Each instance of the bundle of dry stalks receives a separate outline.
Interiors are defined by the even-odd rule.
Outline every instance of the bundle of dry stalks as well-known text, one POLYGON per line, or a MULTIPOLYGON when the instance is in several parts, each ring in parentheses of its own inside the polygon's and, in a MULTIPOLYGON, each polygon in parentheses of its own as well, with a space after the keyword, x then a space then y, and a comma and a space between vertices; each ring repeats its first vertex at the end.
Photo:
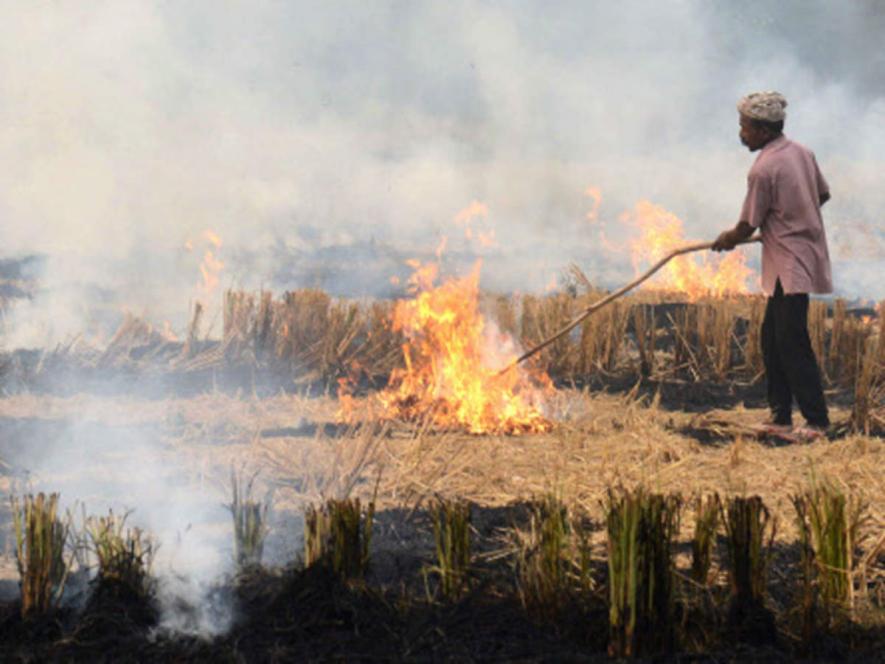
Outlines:
POLYGON ((633 308, 633 317, 632 321, 639 360, 639 372, 642 377, 649 377, 655 370, 655 343, 657 330, 654 307, 647 307, 643 305, 639 305, 633 308))
POLYGON ((260 365, 274 364, 306 375, 306 380, 322 380, 328 383, 355 372, 372 378, 389 373, 398 359, 400 338, 391 328, 392 308, 390 303, 377 302, 364 306, 353 302, 335 301, 322 290, 305 289, 285 293, 281 301, 274 301, 270 293, 261 291, 257 296, 229 290, 225 295, 224 318, 224 343, 228 362, 235 362, 243 356, 260 365))
POLYGON ((760 296, 750 297, 750 309, 745 337, 742 344, 744 364, 739 368, 748 377, 751 382, 756 382, 763 374, 764 368, 761 345, 761 329, 766 307, 766 298, 760 296))
MULTIPOLYGON (((572 299, 564 294, 554 296, 540 297, 528 295, 521 299, 520 337, 527 346, 533 345, 548 337, 569 320, 572 312, 572 299)), ((546 372, 555 375, 567 372, 574 361, 574 352, 570 340, 564 337, 555 342, 542 355, 541 364, 546 372)))
MULTIPOLYGON (((40 362, 39 371, 46 371, 72 358, 91 368, 189 372, 249 367, 281 377, 290 375, 296 384, 332 387, 343 378, 351 385, 382 385, 403 361, 403 335, 392 328, 394 301, 359 302, 335 299, 317 289, 302 289, 274 298, 270 292, 227 291, 224 299, 222 341, 209 341, 199 332, 203 310, 197 305, 185 341, 173 341, 136 317, 128 316, 103 352, 76 342, 60 348, 40 362)), ((756 382, 763 374, 759 332, 766 302, 763 296, 738 296, 687 303, 678 293, 639 292, 613 302, 584 320, 572 333, 561 337, 540 353, 536 365, 557 382, 585 383, 590 377, 647 378, 655 380, 756 382)), ((861 398, 855 428, 872 431, 882 428, 881 413, 885 412, 885 390, 871 389, 885 383, 885 344, 880 343, 884 316, 879 315, 877 324, 852 314, 843 300, 836 300, 830 308, 823 300, 810 302, 808 331, 827 387, 856 391, 861 398)), ((581 292, 563 292, 542 296, 483 295, 484 310, 526 349, 556 330, 602 292, 585 283, 581 292)))
POLYGON ((809 304, 807 325, 811 342, 812 348, 818 361, 819 366, 824 377, 828 376, 828 370, 829 362, 826 353, 826 344, 825 346, 827 323, 827 316, 828 308, 825 302, 817 300, 811 300, 809 304))
POLYGON ((851 418, 851 425, 854 430, 869 435, 872 431, 885 429, 885 372, 878 366, 879 340, 870 338, 867 342, 856 378, 854 388, 854 401, 851 418))

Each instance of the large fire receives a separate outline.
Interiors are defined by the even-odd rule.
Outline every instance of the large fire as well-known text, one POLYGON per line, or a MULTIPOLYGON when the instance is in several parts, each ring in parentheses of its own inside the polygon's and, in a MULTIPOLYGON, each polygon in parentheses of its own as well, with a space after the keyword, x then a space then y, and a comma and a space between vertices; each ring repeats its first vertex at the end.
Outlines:
MULTIPOLYGON (((686 294, 692 301, 704 296, 722 297, 726 295, 748 293, 747 280, 755 273, 746 264, 746 258, 740 250, 725 254, 721 259, 707 252, 690 254, 674 258, 653 278, 643 287, 653 289, 675 291, 686 294)), ((684 237, 682 221, 674 214, 657 205, 644 200, 637 203, 632 212, 625 213, 623 220, 637 227, 640 233, 631 242, 632 265, 638 274, 643 266, 655 262, 671 251, 689 243, 684 237)))
MULTIPOLYGON (((392 371, 387 388, 375 396, 371 403, 382 411, 373 415, 398 419, 431 421, 435 426, 464 428, 473 433, 512 433, 548 430, 551 426, 540 410, 551 381, 544 375, 532 376, 523 368, 513 364, 517 356, 514 341, 481 315, 479 304, 479 261, 467 277, 448 279, 437 285, 439 262, 409 262, 414 271, 408 282, 411 298, 396 302, 392 327, 404 336, 403 355, 404 367, 392 371)), ((681 292, 693 300, 705 295, 719 296, 747 292, 746 280, 753 274, 739 251, 718 259, 707 256, 683 256, 670 261, 650 287, 681 292)), ((632 261, 637 272, 644 263, 655 262, 670 251, 685 245, 681 221, 675 215, 647 201, 641 201, 622 219, 636 226, 640 233, 631 243, 632 261)), ((466 237, 486 246, 494 236, 481 234, 470 224, 487 218, 488 208, 476 201, 457 215, 455 222, 464 228, 466 237)), ((343 419, 352 419, 356 414, 345 382, 340 392, 343 419)), ((588 220, 596 222, 601 196, 598 188, 589 188, 585 194, 594 202, 588 220)), ((443 239, 436 253, 438 259, 446 246, 443 239)))
POLYGON ((517 354, 513 340, 481 315, 479 304, 479 262, 466 277, 449 279, 437 286, 438 264, 411 262, 414 272, 408 281, 412 298, 398 301, 395 307, 393 325, 406 339, 403 347, 404 367, 392 372, 387 388, 375 397, 381 416, 409 420, 431 419, 433 425, 444 428, 457 427, 476 433, 508 434, 546 431, 552 426, 539 410, 550 383, 546 376, 529 376, 524 369, 513 366, 501 374, 501 368, 511 365, 517 354))

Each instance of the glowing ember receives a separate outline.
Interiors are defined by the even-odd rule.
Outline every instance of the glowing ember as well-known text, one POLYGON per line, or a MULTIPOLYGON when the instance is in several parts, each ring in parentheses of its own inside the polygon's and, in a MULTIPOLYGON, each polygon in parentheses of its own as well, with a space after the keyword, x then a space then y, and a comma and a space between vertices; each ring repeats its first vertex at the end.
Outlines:
MULTIPOLYGON (((719 257, 706 252, 701 252, 678 257, 672 260, 653 278, 643 287, 652 289, 676 291, 687 294, 693 301, 703 296, 721 296, 749 292, 746 282, 754 273, 746 264, 746 256, 738 250, 719 257)), ((644 266, 655 262, 669 252, 690 242, 684 238, 682 221, 672 213, 647 201, 639 201, 632 212, 624 215, 623 220, 638 227, 641 234, 631 242, 632 261, 637 274, 644 266)))
MULTIPOLYGON (((484 318, 479 311, 479 262, 468 276, 434 285, 438 272, 437 264, 411 262, 414 271, 408 282, 414 298, 399 301, 395 307, 393 327, 404 334, 406 342, 403 346, 404 368, 392 372, 387 388, 376 396, 382 416, 410 420, 429 418, 435 426, 465 428, 472 433, 513 433, 546 431, 551 426, 538 409, 550 380, 543 376, 530 379, 524 371, 515 367, 499 375, 500 370, 512 362, 517 355, 512 339, 484 318)), ((345 407, 352 403, 345 398, 345 407)))

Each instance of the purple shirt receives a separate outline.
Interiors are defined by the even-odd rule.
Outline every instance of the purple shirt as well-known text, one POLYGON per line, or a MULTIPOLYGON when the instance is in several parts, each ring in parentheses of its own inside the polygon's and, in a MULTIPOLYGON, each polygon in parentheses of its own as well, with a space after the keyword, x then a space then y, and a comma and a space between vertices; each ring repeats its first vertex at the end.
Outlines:
POLYGON ((763 146, 748 174, 748 189, 739 220, 760 229, 763 243, 762 258, 762 288, 768 295, 772 295, 779 277, 784 293, 832 293, 831 268, 820 206, 820 197, 829 193, 829 188, 818 167, 813 153, 801 145, 782 136, 763 146))

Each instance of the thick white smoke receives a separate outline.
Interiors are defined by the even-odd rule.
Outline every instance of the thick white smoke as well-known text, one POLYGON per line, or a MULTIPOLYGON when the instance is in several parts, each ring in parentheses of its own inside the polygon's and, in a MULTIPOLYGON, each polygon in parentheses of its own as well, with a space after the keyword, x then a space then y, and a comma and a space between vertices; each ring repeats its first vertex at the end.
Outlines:
POLYGON ((629 261, 607 254, 586 222, 588 184, 602 190, 601 217, 616 227, 618 214, 645 197, 682 216, 692 237, 710 237, 735 220, 752 156, 738 144, 735 100, 749 90, 776 88, 789 98, 787 133, 815 150, 835 196, 826 209, 838 290, 847 296, 882 297, 884 191, 876 179, 885 168, 885 109, 879 41, 885 14, 878 2, 807 2, 722 4, 705 2, 409 3, 161 3, 109 0, 102 2, 12 3, 0 22, 0 203, 5 257, 33 253, 47 256, 39 298, 8 319, 5 346, 45 345, 130 310, 181 324, 196 296, 201 252, 182 249, 209 228, 223 238, 221 286, 321 286, 342 294, 384 294, 405 257, 432 250, 440 233, 451 233, 454 214, 475 199, 487 204, 499 244, 488 256, 483 283, 495 289, 541 289, 571 260, 602 284, 614 284, 630 273, 629 261))

